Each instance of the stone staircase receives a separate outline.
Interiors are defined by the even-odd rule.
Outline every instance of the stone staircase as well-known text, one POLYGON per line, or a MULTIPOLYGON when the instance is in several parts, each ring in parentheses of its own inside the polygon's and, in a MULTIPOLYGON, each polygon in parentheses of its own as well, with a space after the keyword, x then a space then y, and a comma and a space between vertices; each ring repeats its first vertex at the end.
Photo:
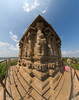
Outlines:
POLYGON ((65 72, 63 77, 58 86, 58 89, 56 93, 58 95, 56 95, 55 99, 58 100, 69 100, 70 93, 71 87, 71 81, 70 72, 65 72), (59 93, 57 93, 57 92, 58 92, 59 93))
MULTIPOLYGON (((9 73, 10 77, 10 82, 8 81, 6 86, 7 86, 8 91, 10 92, 10 88, 11 90, 12 96, 14 99, 15 100, 21 100, 19 99, 23 100, 27 100, 25 99, 27 95, 28 97, 28 91, 25 91, 28 89, 24 86, 27 86, 25 82, 21 76, 20 76, 18 72, 17 74, 17 71, 16 66, 12 66, 11 68, 10 66, 10 75, 9 73), (9 83, 11 83, 10 86, 9 88, 9 83)), ((7 95, 7 100, 9 100, 9 98, 7 95)), ((33 100, 35 99, 30 99, 33 100)))
MULTIPOLYGON (((32 86, 32 81, 34 80, 30 80, 32 79, 28 77, 30 77, 27 72, 26 72, 24 68, 21 67, 18 72, 18 67, 16 66, 11 66, 8 72, 9 74, 9 76, 7 80, 7 84, 6 86, 9 92, 11 92, 12 96, 14 99, 15 100, 68 100, 69 98, 71 87, 71 83, 70 72, 64 72, 63 74, 58 71, 59 72, 55 75, 56 76, 52 78, 51 76, 49 79, 49 83, 51 79, 52 80, 50 84, 47 85, 49 88, 46 93, 42 95, 32 86), (53 98, 55 99, 52 99, 53 98)), ((9 100, 10 98, 8 96, 8 94, 6 99, 9 100)))

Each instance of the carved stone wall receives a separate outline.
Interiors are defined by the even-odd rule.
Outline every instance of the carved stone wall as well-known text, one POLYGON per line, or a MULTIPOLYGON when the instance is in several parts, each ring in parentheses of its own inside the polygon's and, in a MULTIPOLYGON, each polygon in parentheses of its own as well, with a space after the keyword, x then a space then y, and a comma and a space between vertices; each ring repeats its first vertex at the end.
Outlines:
POLYGON ((55 34, 49 27, 47 30, 47 28, 44 24, 43 22, 37 22, 35 27, 34 30, 32 29, 29 30, 25 36, 20 42, 19 45, 20 49, 19 54, 19 58, 24 59, 25 59, 25 62, 22 63, 26 63, 27 61, 32 63, 33 67, 34 68, 38 70, 41 69, 40 71, 44 69, 41 68, 45 68, 41 66, 45 66, 42 64, 46 64, 45 67, 47 64, 47 69, 50 62, 52 65, 56 65, 57 62, 60 63, 61 53, 61 48, 60 50, 61 46, 61 40, 58 40, 56 36, 53 34, 55 34), (35 66, 35 63, 39 63, 37 64, 35 66), (37 65, 37 69, 36 67, 37 65))
MULTIPOLYGON (((42 22, 40 17, 40 21, 36 21, 30 26, 29 27, 22 38, 21 39, 19 43, 19 54, 18 65, 22 67, 25 67, 27 72, 31 77, 31 75, 35 77, 36 77, 36 81, 33 82, 33 87, 35 84, 38 89, 38 91, 42 91, 46 92, 46 90, 40 90, 40 89, 37 85, 38 81, 41 86, 42 86, 41 84, 42 80, 46 79, 49 76, 53 76, 53 75, 57 69, 60 70, 58 69, 62 70, 60 68, 62 63, 61 62, 61 41, 59 37, 58 36, 54 30, 53 32, 53 27, 52 29, 48 23, 48 27, 47 25, 45 21, 46 20, 42 20, 42 22)), ((49 84, 48 82, 42 85, 49 84)))

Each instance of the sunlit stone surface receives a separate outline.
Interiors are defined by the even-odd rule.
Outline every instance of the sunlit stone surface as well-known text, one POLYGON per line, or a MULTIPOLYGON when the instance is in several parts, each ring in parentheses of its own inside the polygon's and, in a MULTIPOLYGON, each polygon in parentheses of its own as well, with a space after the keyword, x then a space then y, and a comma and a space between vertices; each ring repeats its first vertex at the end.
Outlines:
MULTIPOLYGON (((62 67, 61 52, 61 42, 60 38, 52 27, 43 17, 39 15, 28 28, 26 32, 24 34, 19 42, 19 51, 18 68, 24 67, 23 68, 26 70, 28 78, 27 76, 26 78, 27 82, 40 94, 46 96, 44 97, 51 100, 55 99, 56 94, 54 93, 55 83, 56 80, 63 75, 64 72, 62 67), (54 77, 56 76, 57 78, 54 77)), ((38 96, 39 100, 44 100, 38 95, 37 95, 33 97, 37 98, 38 96)), ((36 92, 33 90, 32 89, 31 95, 35 94, 36 92)), ((34 99, 36 100, 38 99, 34 99)), ((28 89, 29 91, 29 88, 28 89)))

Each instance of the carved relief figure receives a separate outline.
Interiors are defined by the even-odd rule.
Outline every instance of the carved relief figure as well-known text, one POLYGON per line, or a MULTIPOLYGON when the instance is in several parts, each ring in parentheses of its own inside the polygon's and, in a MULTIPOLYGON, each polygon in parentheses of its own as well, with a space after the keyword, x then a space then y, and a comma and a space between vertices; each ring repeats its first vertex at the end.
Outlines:
POLYGON ((39 52, 41 55, 44 55, 44 50, 46 43, 46 38, 45 40, 44 35, 41 31, 40 29, 37 33, 37 44, 39 52))
POLYGON ((23 59, 24 60, 22 60, 24 64, 25 62, 27 67, 27 65, 31 67, 28 68, 35 68, 37 70, 43 71, 48 68, 48 65, 50 65, 49 63, 51 63, 51 67, 52 69, 52 66, 55 67, 54 65, 56 65, 56 62, 59 61, 58 58, 62 57, 61 56, 61 51, 60 47, 61 45, 61 41, 60 39, 52 27, 46 22, 45 21, 43 18, 42 21, 40 16, 40 19, 36 19, 36 21, 31 24, 28 29, 25 33, 23 37, 21 39, 19 44, 20 46, 19 57, 23 59), (57 60, 56 58, 57 57, 57 60))
POLYGON ((22 56, 22 53, 23 45, 21 41, 19 44, 19 50, 20 48, 19 53, 19 58, 23 57, 22 56))
POLYGON ((43 33, 42 34, 43 23, 37 23, 37 31, 38 29, 37 33, 37 37, 36 50, 38 57, 40 55, 44 55, 45 53, 45 52, 44 48, 45 50, 46 40, 43 33))

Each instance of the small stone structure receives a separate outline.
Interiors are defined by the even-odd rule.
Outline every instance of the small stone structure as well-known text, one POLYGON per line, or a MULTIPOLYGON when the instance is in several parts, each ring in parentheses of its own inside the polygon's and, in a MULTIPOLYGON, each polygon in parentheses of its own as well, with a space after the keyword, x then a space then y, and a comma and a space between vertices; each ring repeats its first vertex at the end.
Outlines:
MULTIPOLYGON (((61 40, 60 38, 52 27, 43 17, 39 15, 28 28, 26 32, 24 34, 19 42, 19 54, 18 65, 19 67, 23 67, 27 70, 26 71, 28 74, 27 80, 31 86, 37 90, 39 94, 40 93, 42 95, 46 94, 48 90, 49 91, 50 89, 50 93, 48 92, 52 97, 53 96, 52 99, 50 100, 53 100, 54 96, 53 95, 53 92, 51 88, 53 87, 52 80, 55 75, 55 73, 58 69, 58 71, 62 71, 62 66, 61 49, 61 40)), ((38 100, 42 100, 41 98, 38 100)))

